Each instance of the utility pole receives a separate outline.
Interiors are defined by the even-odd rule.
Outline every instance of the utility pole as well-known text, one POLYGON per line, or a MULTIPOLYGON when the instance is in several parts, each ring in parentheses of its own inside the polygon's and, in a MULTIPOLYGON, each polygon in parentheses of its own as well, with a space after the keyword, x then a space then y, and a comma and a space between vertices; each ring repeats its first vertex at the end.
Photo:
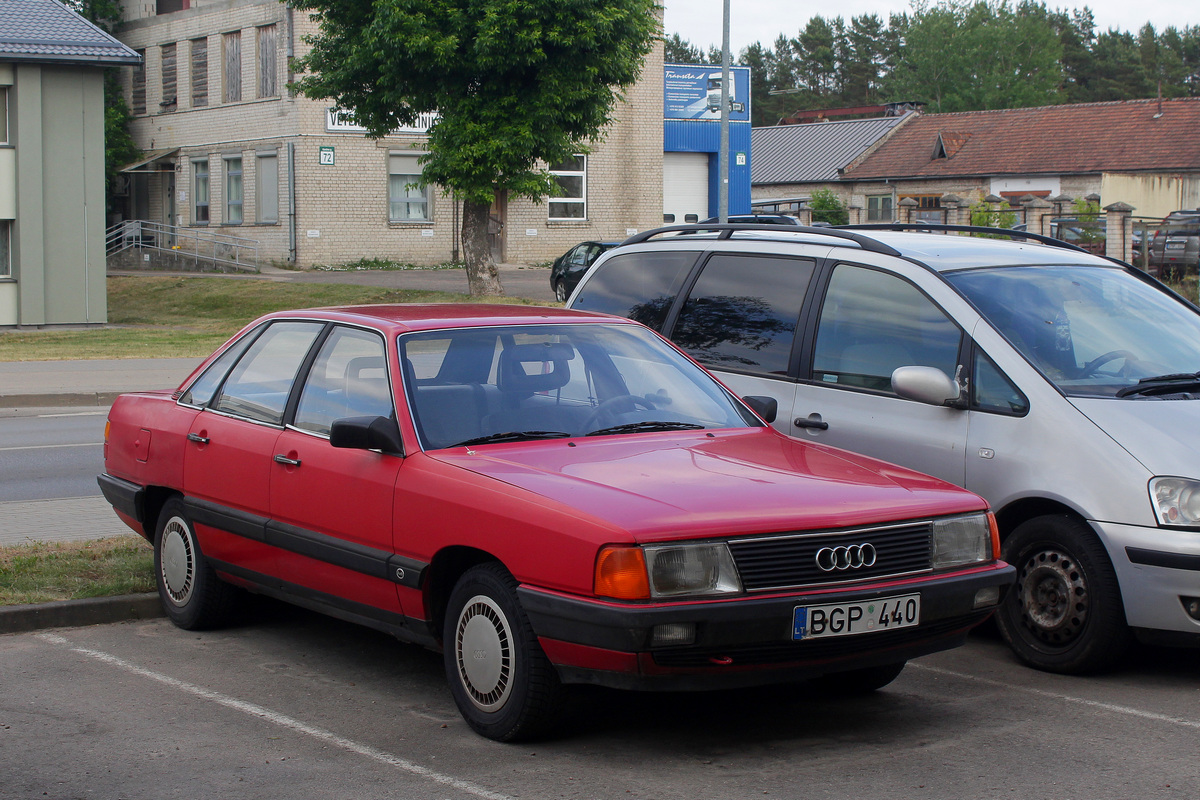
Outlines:
POLYGON ((729 212, 729 155, 730 144, 729 140, 730 88, 730 0, 723 0, 722 72, 721 93, 719 159, 718 180, 719 178, 718 217, 720 223, 727 223, 729 212))

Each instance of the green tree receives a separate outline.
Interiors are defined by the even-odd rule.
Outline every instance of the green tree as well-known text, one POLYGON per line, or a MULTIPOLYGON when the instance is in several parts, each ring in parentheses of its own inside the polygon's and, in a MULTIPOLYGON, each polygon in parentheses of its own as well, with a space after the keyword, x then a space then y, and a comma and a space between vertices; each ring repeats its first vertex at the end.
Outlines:
POLYGON ((600 137, 623 90, 635 82, 659 31, 653 0, 380 0, 289 0, 294 7, 314 13, 320 31, 306 39, 312 49, 295 64, 304 75, 296 85, 308 97, 331 99, 376 139, 423 113, 436 112, 439 118, 429 130, 421 180, 451 189, 463 199, 462 239, 471 294, 503 293, 485 236, 490 206, 500 192, 539 201, 556 193, 558 186, 546 166, 566 161, 600 137))
POLYGON ((843 225, 848 223, 848 208, 831 189, 818 189, 813 192, 808 204, 812 211, 813 222, 824 222, 834 225, 843 225))
POLYGON ((700 49, 681 37, 678 33, 674 33, 664 39, 664 59, 666 63, 681 64, 702 64, 704 57, 700 49))

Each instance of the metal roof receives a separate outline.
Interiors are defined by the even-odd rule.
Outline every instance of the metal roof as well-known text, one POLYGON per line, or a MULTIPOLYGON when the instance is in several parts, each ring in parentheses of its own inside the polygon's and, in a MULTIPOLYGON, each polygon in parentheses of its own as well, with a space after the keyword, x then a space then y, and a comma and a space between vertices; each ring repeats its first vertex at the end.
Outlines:
POLYGON ((751 185, 817 183, 838 180, 838 170, 844 168, 910 115, 854 120, 845 120, 755 128, 751 131, 751 185))
POLYGON ((56 0, 1 0, 0 5, 0 61, 68 62, 86 64, 138 64, 141 60, 137 53, 56 0))

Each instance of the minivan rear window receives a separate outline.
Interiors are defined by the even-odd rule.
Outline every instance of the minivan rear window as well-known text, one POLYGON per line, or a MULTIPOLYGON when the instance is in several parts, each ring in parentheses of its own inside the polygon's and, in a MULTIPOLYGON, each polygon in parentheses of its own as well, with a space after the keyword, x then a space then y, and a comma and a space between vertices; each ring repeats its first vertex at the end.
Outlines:
POLYGON ((632 319, 660 332, 684 275, 696 261, 698 253, 694 251, 633 252, 614 256, 591 274, 580 288, 571 305, 573 309, 605 313, 632 319))

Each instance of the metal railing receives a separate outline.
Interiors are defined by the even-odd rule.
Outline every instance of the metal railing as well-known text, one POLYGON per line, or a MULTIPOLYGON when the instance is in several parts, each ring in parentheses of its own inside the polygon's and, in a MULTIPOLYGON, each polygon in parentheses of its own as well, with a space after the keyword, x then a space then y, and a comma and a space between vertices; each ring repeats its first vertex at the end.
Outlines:
POLYGON ((132 248, 155 251, 164 254, 158 261, 173 259, 177 262, 189 263, 198 270, 202 264, 211 264, 213 269, 228 268, 249 272, 259 272, 258 257, 259 241, 210 231, 205 229, 174 226, 143 220, 126 220, 109 227, 106 233, 106 256, 111 257, 132 248))

